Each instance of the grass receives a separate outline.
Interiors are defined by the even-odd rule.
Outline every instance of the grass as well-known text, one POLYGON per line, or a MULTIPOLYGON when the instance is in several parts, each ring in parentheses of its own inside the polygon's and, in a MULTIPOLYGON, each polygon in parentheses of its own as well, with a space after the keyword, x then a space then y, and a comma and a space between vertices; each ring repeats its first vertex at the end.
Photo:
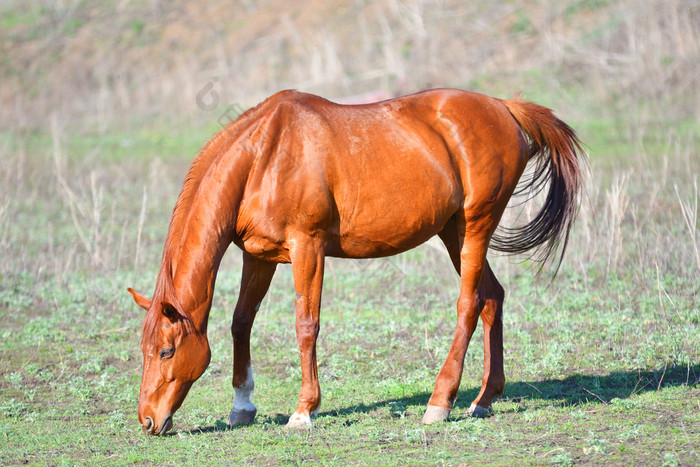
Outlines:
MULTIPOLYGON (((505 332, 507 388, 490 419, 472 420, 465 413, 479 389, 483 354, 480 328, 471 343, 460 394, 450 422, 424 427, 419 422, 454 332, 458 280, 445 254, 428 244, 398 257, 369 261, 328 260, 318 361, 324 403, 311 433, 286 432, 283 425, 294 407, 300 383, 299 359, 294 332, 291 268, 281 266, 257 317, 252 344, 259 420, 252 426, 227 431, 225 421, 232 402, 230 320, 240 277, 240 254, 234 247, 223 261, 209 327, 213 361, 175 416, 175 433, 160 440, 143 437, 136 419, 141 359, 138 343, 142 315, 124 289, 129 284, 145 292, 151 291, 170 212, 189 159, 170 155, 178 141, 135 135, 137 148, 160 158, 149 161, 118 144, 124 135, 109 135, 102 142, 84 135, 69 136, 58 128, 50 136, 4 134, 4 177, 13 177, 0 194, 0 253, 9 260, 0 265, 0 373, 0 462, 4 464, 250 463, 265 464, 317 462, 335 464, 594 463, 678 465, 695 463, 700 443, 700 351, 700 312, 694 246, 678 200, 693 207, 692 177, 697 171, 697 136, 691 132, 673 147, 665 146, 667 170, 661 157, 647 157, 643 165, 636 155, 593 153, 591 185, 559 276, 547 287, 547 277, 534 277, 532 267, 499 256, 490 259, 506 290, 505 332), (634 169, 615 190, 621 173, 634 169), (80 228, 87 238, 75 237, 80 228)), ((591 121, 583 126, 602 133, 604 126, 591 121)), ((654 145, 658 138, 648 133, 644 144, 654 145)))
MULTIPOLYGON (((214 357, 208 371, 193 389, 176 417, 176 433, 164 439, 147 439, 141 434, 135 418, 140 372, 138 331, 141 315, 119 290, 128 279, 121 276, 105 279, 76 277, 72 288, 57 294, 58 285, 47 284, 37 295, 52 294, 54 303, 34 303, 33 315, 16 316, 28 305, 20 298, 13 304, 3 298, 3 307, 15 320, 2 334, 3 401, 0 407, 0 439, 3 463, 186 463, 297 463, 309 461, 368 464, 379 458, 384 463, 536 462, 628 462, 658 464, 671 460, 691 464, 698 446, 700 366, 697 361, 698 312, 689 308, 669 320, 651 296, 628 301, 623 280, 595 293, 581 293, 583 279, 566 278, 568 293, 540 287, 527 275, 510 282, 505 326, 508 384, 504 397, 494 404, 495 416, 484 420, 467 419, 466 410, 478 391, 482 353, 478 334, 468 356, 462 390, 451 422, 425 427, 419 423, 437 371, 446 354, 453 327, 454 287, 438 287, 444 261, 439 260, 437 272, 421 268, 422 261, 397 258, 352 267, 336 260, 326 282, 326 291, 338 290, 325 303, 319 353, 319 371, 325 398, 312 433, 289 433, 282 428, 294 406, 300 379, 290 295, 290 269, 282 268, 259 315, 252 344, 257 380, 258 421, 254 426, 228 431, 224 423, 231 404, 229 314, 236 297, 238 269, 223 270, 209 328, 214 357)), ((441 279, 455 284, 447 275, 441 279)))

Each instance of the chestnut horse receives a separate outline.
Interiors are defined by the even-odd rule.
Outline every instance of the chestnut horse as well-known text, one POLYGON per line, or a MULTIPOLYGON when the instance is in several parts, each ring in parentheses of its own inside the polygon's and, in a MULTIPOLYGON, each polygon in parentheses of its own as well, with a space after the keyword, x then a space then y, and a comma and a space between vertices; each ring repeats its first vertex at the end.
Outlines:
POLYGON ((325 257, 370 258, 397 254, 417 246, 437 234, 444 244, 461 281, 457 310, 457 329, 446 360, 439 373, 422 422, 446 421, 457 395, 467 347, 480 315, 484 326, 484 370, 481 390, 468 411, 471 416, 484 416, 504 388, 502 333, 502 307, 504 292, 486 260, 487 248, 518 253, 538 247, 542 261, 560 248, 563 255, 582 184, 581 163, 585 157, 574 131, 546 108, 516 98, 502 100, 460 90, 438 89, 367 105, 340 105, 313 95, 290 91, 278 92, 225 127, 201 151, 189 170, 171 219, 154 294, 151 300, 129 289, 136 303, 146 309, 141 345, 144 358, 138 417, 145 433, 161 435, 172 427, 172 418, 194 381, 202 375, 210 360, 207 325, 219 262, 232 241, 244 252, 240 294, 232 317, 234 400, 229 425, 252 423, 257 409, 250 400, 254 387, 249 338, 256 313, 267 291, 278 263, 291 263, 295 290, 296 332, 301 358, 302 379, 298 406, 288 422, 287 427, 312 427, 311 416, 319 410, 321 395, 317 371, 316 347, 325 257), (548 187, 544 204, 532 220, 519 227, 495 230, 529 160, 537 164, 532 176, 524 178, 517 192, 536 192, 548 187))

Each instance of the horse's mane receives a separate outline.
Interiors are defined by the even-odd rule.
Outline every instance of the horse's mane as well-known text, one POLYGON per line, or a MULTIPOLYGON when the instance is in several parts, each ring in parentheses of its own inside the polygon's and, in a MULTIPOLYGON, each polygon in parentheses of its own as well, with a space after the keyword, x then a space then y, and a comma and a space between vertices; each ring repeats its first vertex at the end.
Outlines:
POLYGON ((161 266, 157 280, 151 307, 147 313, 143 324, 142 335, 143 342, 151 343, 156 339, 160 315, 167 313, 180 320, 184 323, 185 333, 193 332, 195 327, 189 312, 183 308, 177 296, 174 285, 173 270, 173 261, 179 252, 182 235, 186 228, 193 203, 201 185, 202 180, 213 163, 219 157, 229 148, 260 112, 276 95, 267 99, 253 108, 249 109, 227 125, 221 130, 202 148, 192 164, 185 179, 171 218, 162 256, 161 266))

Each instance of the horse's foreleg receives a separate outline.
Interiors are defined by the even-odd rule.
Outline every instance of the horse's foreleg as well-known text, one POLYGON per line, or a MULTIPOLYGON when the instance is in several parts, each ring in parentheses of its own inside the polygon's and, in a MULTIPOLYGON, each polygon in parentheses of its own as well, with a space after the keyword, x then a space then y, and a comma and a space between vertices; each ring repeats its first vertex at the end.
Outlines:
POLYGON ((316 342, 319 331, 319 317, 324 267, 324 250, 322 241, 314 236, 296 240, 290 252, 296 296, 295 300, 296 320, 296 332, 301 358, 302 382, 297 409, 286 424, 287 428, 312 428, 312 423, 310 417, 317 412, 321 401, 321 395, 317 371, 316 342))
POLYGON ((254 382, 250 354, 250 333, 257 310, 268 289, 276 268, 276 264, 260 260, 244 252, 242 276, 239 296, 234 312, 231 329, 233 340, 233 385, 235 396, 232 410, 229 416, 229 426, 252 423, 257 411, 255 405, 250 401, 254 388, 254 382))
POLYGON ((461 276, 461 285, 460 294, 457 305, 457 329, 446 360, 437 377, 434 390, 422 422, 427 424, 447 419, 457 395, 461 378, 465 356, 469 342, 477 324, 482 304, 479 299, 478 289, 486 261, 485 259, 488 245, 488 238, 473 234, 467 238, 463 236, 464 229, 457 230, 455 224, 454 231, 448 229, 439 234, 445 244, 456 268, 461 276))
POLYGON ((478 291, 479 302, 484 304, 480 314, 484 329, 484 370, 481 391, 470 407, 468 414, 475 417, 482 417, 487 415, 493 399, 501 395, 505 386, 505 380, 503 364, 502 310, 504 295, 504 290, 496 278, 487 262, 478 291))

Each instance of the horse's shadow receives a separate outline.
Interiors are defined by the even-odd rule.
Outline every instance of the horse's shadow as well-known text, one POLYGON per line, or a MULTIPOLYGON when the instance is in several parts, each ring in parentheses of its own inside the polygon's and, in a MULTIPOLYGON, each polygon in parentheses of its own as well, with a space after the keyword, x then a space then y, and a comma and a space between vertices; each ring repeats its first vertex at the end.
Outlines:
MULTIPOLYGON (((589 403, 608 404, 614 399, 627 399, 634 395, 657 390, 665 387, 684 386, 696 386, 700 381, 700 362, 695 364, 667 366, 656 370, 646 371, 613 372, 606 375, 589 375, 577 374, 561 379, 552 379, 528 382, 507 382, 504 393, 500 400, 521 401, 528 399, 549 400, 565 406, 575 406, 589 403)), ((385 408, 398 413, 411 406, 425 406, 430 398, 430 392, 423 392, 399 398, 388 399, 368 404, 358 404, 339 409, 321 411, 318 416, 345 416, 355 413, 369 413, 385 408)), ((460 391, 455 406, 458 412, 464 412, 478 394, 479 388, 476 387, 460 391)), ((207 433, 229 429, 224 422, 218 421, 214 426, 204 427, 189 431, 188 434, 207 433)), ((289 417, 282 414, 263 417, 262 422, 277 425, 285 425, 289 417)), ((510 410, 516 412, 525 410, 517 407, 510 410)))
MULTIPOLYGON (((529 382, 507 382, 504 394, 499 400, 521 401, 527 399, 549 400, 565 406, 575 406, 588 403, 608 404, 614 399, 626 399, 634 395, 669 387, 686 385, 695 387, 700 381, 700 362, 690 365, 674 365, 651 371, 614 372, 606 375, 587 375, 577 374, 561 379, 552 379, 529 382)), ((413 406, 426 406, 431 394, 426 392, 400 398, 390 399, 370 404, 361 404, 340 409, 321 412, 320 415, 339 416, 355 413, 368 413, 386 407, 392 409, 413 406)), ((479 392, 479 386, 465 390, 460 390, 454 408, 466 410, 479 392)))

